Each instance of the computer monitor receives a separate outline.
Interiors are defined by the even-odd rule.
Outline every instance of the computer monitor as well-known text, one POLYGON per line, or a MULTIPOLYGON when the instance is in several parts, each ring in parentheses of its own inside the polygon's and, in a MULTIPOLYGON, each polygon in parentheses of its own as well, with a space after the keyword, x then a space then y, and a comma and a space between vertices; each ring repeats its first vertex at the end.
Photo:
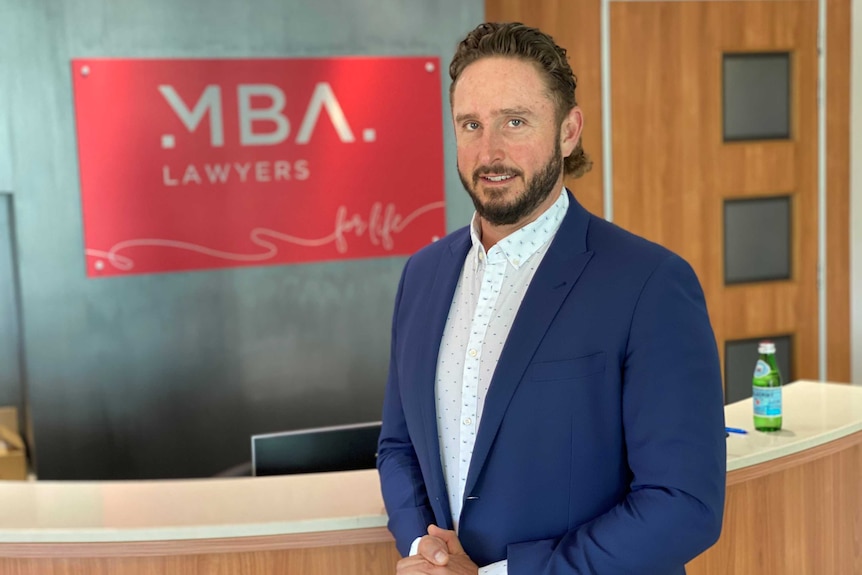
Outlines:
POLYGON ((254 476, 260 476, 372 469, 376 466, 377 443, 381 428, 381 422, 374 422, 306 429, 284 432, 255 435, 251 437, 252 461, 252 472, 254 476))

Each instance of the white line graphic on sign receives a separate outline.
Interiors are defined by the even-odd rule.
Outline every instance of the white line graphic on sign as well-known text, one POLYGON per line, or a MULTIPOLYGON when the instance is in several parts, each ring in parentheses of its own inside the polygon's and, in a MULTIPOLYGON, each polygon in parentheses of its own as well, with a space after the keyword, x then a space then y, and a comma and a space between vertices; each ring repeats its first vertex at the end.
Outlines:
MULTIPOLYGON (((398 234, 406 228, 418 217, 428 212, 445 207, 445 202, 441 201, 427 204, 415 210, 405 217, 397 213, 395 204, 390 203, 385 206, 380 202, 373 204, 367 220, 357 213, 349 217, 346 206, 341 206, 336 210, 335 229, 330 235, 317 239, 307 239, 264 228, 254 228, 249 236, 252 243, 266 250, 260 254, 239 254, 181 241, 153 238, 130 239, 119 242, 107 251, 87 248, 85 252, 88 256, 105 259, 115 268, 122 271, 128 271, 134 268, 134 262, 131 258, 120 253, 124 250, 135 247, 162 247, 190 251, 220 259, 239 262, 260 262, 272 259, 278 254, 278 246, 267 238, 305 247, 322 247, 334 242, 338 253, 346 253, 349 247, 346 235, 351 233, 360 238, 367 232, 372 245, 380 245, 387 251, 392 250, 394 246, 393 235, 398 234)), ((104 265, 100 259, 95 265, 98 270, 103 269, 104 265)))

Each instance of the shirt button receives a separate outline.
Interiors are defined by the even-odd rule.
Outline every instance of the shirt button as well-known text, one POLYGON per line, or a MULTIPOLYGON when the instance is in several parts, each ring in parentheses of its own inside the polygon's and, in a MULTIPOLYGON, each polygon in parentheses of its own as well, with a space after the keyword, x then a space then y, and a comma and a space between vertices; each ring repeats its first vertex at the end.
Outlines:
POLYGON ((470 425, 472 422, 471 417, 470 419, 469 417, 465 419, 464 422, 465 425, 470 425))
POLYGON ((484 254, 484 253, 480 251, 478 255, 479 260, 484 260, 485 255, 484 254))
POLYGON ((477 351, 476 349, 470 349, 469 352, 470 357, 476 357, 478 352, 477 351))
POLYGON ((517 266, 518 265, 520 264, 520 260, 516 258, 512 260, 513 265, 517 266))

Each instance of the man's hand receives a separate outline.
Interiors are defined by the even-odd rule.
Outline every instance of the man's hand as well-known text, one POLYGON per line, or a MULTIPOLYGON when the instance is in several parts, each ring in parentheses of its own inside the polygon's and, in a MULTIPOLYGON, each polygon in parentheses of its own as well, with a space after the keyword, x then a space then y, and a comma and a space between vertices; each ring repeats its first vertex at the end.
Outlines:
POLYGON ((421 539, 418 546, 418 554, 401 559, 398 563, 396 571, 397 575, 478 575, 478 567, 465 553, 454 531, 444 530, 434 525, 429 525, 428 534, 421 539))

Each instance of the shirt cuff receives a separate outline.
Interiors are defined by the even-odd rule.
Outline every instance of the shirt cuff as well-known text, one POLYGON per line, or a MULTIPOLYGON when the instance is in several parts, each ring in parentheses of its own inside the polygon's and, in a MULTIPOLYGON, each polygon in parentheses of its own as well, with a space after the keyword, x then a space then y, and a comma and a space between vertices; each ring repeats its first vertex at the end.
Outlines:
POLYGON ((410 556, 417 555, 418 553, 418 546, 421 539, 421 537, 417 537, 412 543, 410 548, 409 555, 410 556))
POLYGON ((481 575, 508 575, 507 560, 503 560, 488 565, 484 567, 479 568, 478 573, 481 575))

